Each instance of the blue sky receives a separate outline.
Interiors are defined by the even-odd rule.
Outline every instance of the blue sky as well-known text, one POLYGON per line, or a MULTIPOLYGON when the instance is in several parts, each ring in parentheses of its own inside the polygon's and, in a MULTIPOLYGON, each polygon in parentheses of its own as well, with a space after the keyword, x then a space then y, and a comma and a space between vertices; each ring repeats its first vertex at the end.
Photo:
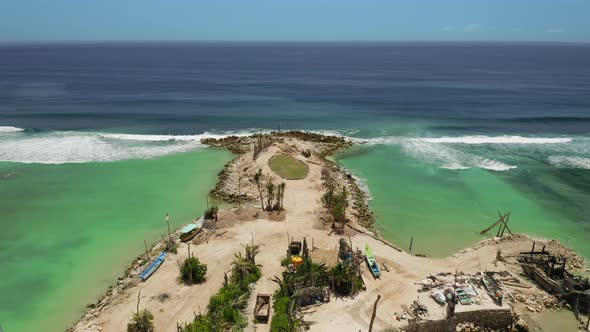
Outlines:
POLYGON ((127 40, 290 40, 420 40, 541 41, 590 42, 590 0, 359 0, 355 1, 341 0, 163 0, 0 0, 0 41, 127 40))

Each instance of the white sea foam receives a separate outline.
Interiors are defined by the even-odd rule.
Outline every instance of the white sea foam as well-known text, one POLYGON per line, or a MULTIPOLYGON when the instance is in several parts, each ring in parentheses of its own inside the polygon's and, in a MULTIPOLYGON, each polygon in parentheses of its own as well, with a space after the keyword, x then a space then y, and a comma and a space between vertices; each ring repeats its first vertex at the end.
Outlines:
POLYGON ((371 193, 366 179, 359 173, 355 171, 349 169, 345 167, 341 166, 342 168, 354 178, 356 182, 358 187, 366 194, 367 200, 372 200, 373 198, 372 194, 371 193))
POLYGON ((16 127, 10 126, 0 126, 0 133, 11 133, 20 132, 24 131, 24 129, 16 127))
POLYGON ((558 137, 554 138, 542 137, 505 136, 486 136, 476 135, 474 136, 446 137, 432 138, 420 138, 416 139, 419 140, 430 143, 464 144, 562 144, 571 142, 573 140, 568 137, 558 137))
POLYGON ((149 159, 173 153, 177 153, 192 150, 203 146, 198 141, 192 142, 183 142, 155 143, 137 142, 133 143, 104 139, 101 134, 91 133, 52 132, 11 139, 0 139, 0 161, 27 163, 60 164, 67 163, 106 162, 133 159, 149 159))
POLYGON ((413 138, 390 136, 371 138, 348 138, 359 143, 363 143, 371 145, 396 145, 408 141, 415 141, 436 144, 466 144, 470 145, 493 144, 564 144, 572 142, 572 138, 566 137, 534 137, 512 136, 490 136, 475 135, 471 136, 445 137, 423 137, 413 138))
POLYGON ((212 133, 206 132, 202 134, 196 135, 153 135, 131 134, 117 134, 107 133, 99 134, 101 137, 109 139, 115 139, 133 141, 155 142, 170 141, 194 141, 199 142, 203 139, 208 138, 221 138, 229 136, 247 136, 252 134, 256 132, 255 130, 245 130, 243 131, 228 132, 212 133))
POLYGON ((575 156, 552 156, 548 158, 548 159, 551 164, 556 167, 561 168, 589 169, 590 169, 590 158, 581 157, 575 156))
POLYGON ((401 145, 403 151, 416 159, 426 163, 433 164, 441 168, 453 170, 465 170, 475 167, 495 171, 507 171, 517 167, 505 164, 499 161, 493 160, 457 150, 444 145, 435 144, 414 140, 408 140, 401 145))

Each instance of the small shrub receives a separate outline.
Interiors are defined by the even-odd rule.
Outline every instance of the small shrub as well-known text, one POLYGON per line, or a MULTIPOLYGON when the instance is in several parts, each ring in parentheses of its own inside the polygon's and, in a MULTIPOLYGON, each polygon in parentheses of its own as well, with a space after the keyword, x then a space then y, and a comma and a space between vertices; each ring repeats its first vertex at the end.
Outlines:
POLYGON ((289 321, 288 314, 288 310, 289 296, 283 296, 275 299, 273 306, 273 314, 271 324, 271 332, 277 332, 288 331, 289 321))
POLYGON ((247 326, 247 320, 241 311, 246 308, 251 291, 249 287, 250 283, 256 282, 260 278, 261 274, 260 267, 255 264, 255 258, 257 251, 257 246, 246 246, 246 257, 242 256, 241 253, 235 255, 232 265, 232 277, 227 285, 221 288, 218 293, 211 297, 207 309, 207 313, 196 316, 193 322, 183 327, 182 332, 236 331, 240 331, 247 326))
POLYGON ((177 251, 178 245, 173 239, 169 239, 168 236, 165 241, 165 246, 164 250, 169 253, 177 254, 177 251))
POLYGON ((217 221, 218 219, 218 207, 215 205, 214 205, 205 210, 204 215, 204 219, 207 220, 213 220, 217 221))
POLYGON ((127 326, 127 332, 154 332, 153 315, 147 309, 143 309, 145 310, 135 313, 133 317, 127 326))
POLYGON ((204 282, 207 271, 207 265, 200 262, 198 258, 194 257, 188 257, 183 263, 180 269, 180 276, 182 281, 189 284, 199 283, 204 282))
POLYGON ((214 324, 212 323, 211 318, 211 317, 207 315, 200 314, 198 315, 197 315, 192 323, 185 325, 182 329, 183 332, 210 332, 215 330, 214 324))
POLYGON ((286 296, 279 297, 275 297, 275 301, 273 305, 274 312, 271 324, 271 332, 292 332, 299 331, 300 327, 303 323, 302 316, 298 312, 298 307, 295 301, 286 296))
POLYGON ((303 156, 307 158, 310 158, 311 156, 311 152, 308 148, 307 150, 303 150, 302 153, 303 156))
POLYGON ((292 263, 292 259, 291 257, 287 257, 283 259, 282 259, 280 264, 285 267, 286 266, 287 266, 292 263))
POLYGON ((336 294, 346 296, 351 295, 360 290, 363 286, 362 280, 360 278, 352 267, 341 265, 343 264, 339 264, 330 269, 330 278, 332 281, 333 286, 333 290, 336 294))

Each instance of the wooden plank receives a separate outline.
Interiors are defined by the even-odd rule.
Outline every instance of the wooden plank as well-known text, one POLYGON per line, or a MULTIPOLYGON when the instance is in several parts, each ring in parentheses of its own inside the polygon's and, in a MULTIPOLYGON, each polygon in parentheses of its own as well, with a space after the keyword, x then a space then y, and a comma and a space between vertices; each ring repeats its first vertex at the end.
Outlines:
POLYGON ((490 230, 492 229, 502 222, 505 216, 501 216, 500 212, 498 211, 499 215, 500 213, 501 218, 493 224, 487 228, 480 232, 480 235, 482 235, 486 233, 490 230))

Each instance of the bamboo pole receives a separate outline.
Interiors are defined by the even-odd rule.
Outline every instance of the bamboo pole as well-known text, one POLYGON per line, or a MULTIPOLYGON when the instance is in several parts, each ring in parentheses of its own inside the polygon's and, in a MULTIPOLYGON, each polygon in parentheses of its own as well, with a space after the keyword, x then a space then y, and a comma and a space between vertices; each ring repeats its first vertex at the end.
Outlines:
POLYGON ((169 215, 170 214, 166 213, 166 221, 168 229, 168 237, 167 250, 171 249, 170 248, 171 240, 171 234, 169 222, 169 215))

